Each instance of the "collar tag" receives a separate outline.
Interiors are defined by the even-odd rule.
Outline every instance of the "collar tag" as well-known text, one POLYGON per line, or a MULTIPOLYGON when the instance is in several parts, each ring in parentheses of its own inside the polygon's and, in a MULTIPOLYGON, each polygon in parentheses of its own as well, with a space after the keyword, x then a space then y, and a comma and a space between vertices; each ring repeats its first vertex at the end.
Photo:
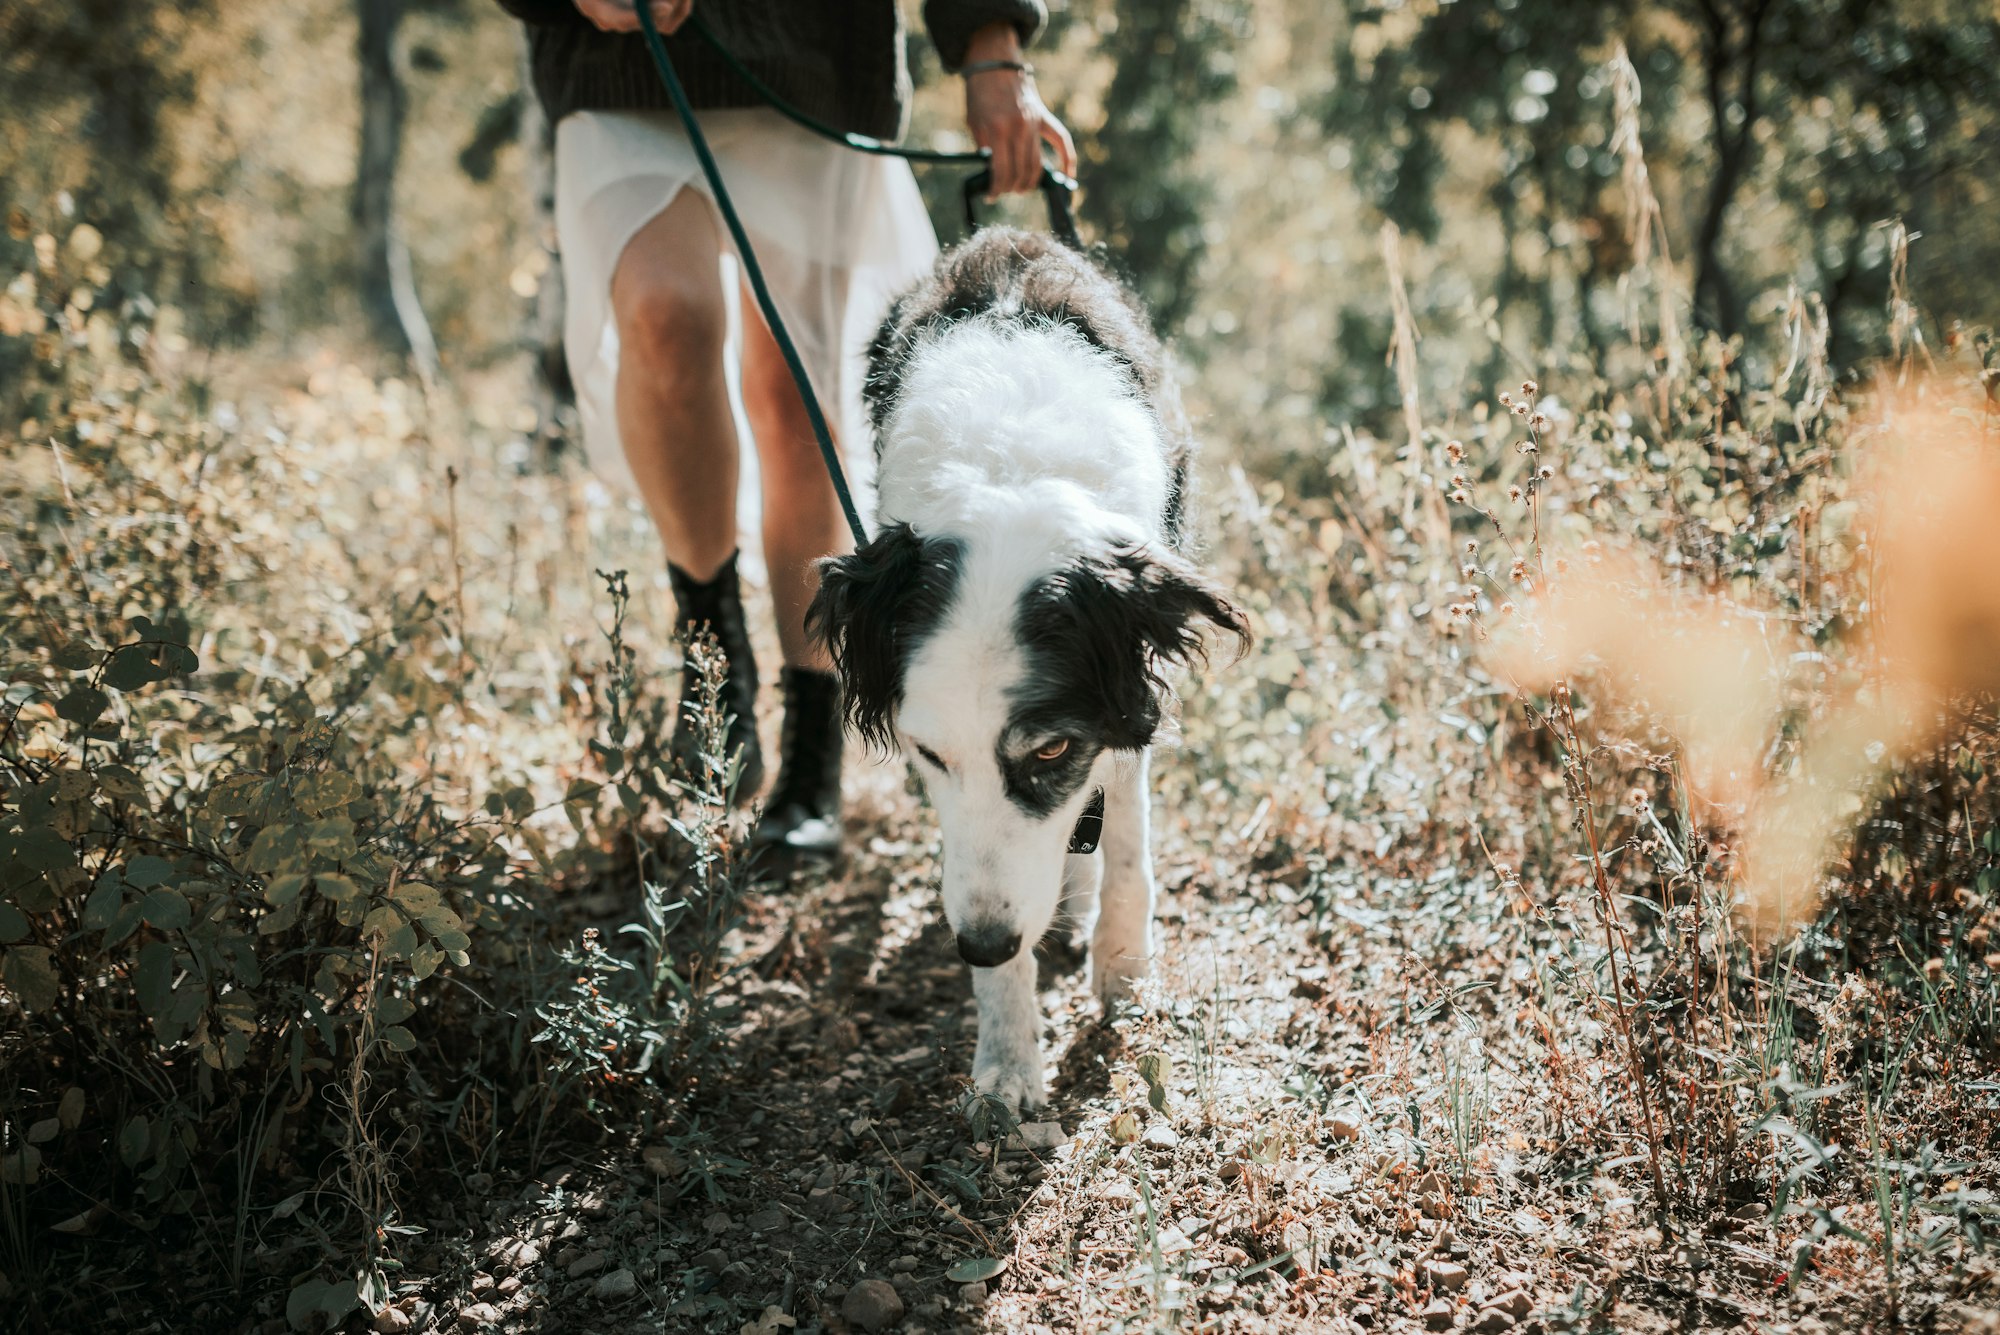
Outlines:
POLYGON ((1067 851, 1071 854, 1087 854, 1095 852, 1100 843, 1104 818, 1104 791, 1100 788, 1095 791, 1086 807, 1079 817, 1071 835, 1067 851))

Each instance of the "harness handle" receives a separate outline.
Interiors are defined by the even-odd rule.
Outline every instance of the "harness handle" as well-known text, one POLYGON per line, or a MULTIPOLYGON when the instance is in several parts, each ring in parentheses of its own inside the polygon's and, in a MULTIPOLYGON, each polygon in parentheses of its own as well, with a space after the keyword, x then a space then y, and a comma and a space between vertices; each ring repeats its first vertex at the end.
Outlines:
MULTIPOLYGON (((1082 250, 1083 246, 1074 221, 1073 197, 1078 184, 1075 179, 1050 166, 1044 165, 1038 187, 1047 208, 1051 233, 1071 248, 1082 250)), ((977 202, 992 188, 992 171, 988 166, 965 181, 963 188, 964 217, 969 232, 978 230, 977 202)))

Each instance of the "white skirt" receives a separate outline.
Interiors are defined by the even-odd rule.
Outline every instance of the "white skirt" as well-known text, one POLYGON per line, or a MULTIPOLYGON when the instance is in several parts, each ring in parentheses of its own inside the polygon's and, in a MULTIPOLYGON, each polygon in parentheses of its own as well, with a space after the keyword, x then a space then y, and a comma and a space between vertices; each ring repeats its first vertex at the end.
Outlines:
MULTIPOLYGON (((701 125, 780 312, 853 471, 869 472, 860 394, 865 346, 894 296, 928 269, 937 254, 936 237, 907 162, 858 152, 813 136, 767 108, 700 111, 701 125)), ((673 112, 583 112, 566 115, 556 133, 556 215, 566 294, 565 342, 588 458, 600 477, 629 491, 634 487, 614 412, 619 345, 611 301, 612 274, 629 240, 687 187, 713 198, 690 144, 673 112)), ((719 215, 724 290, 731 312, 729 379, 740 436, 748 435, 737 390, 741 328, 734 248, 719 215)))

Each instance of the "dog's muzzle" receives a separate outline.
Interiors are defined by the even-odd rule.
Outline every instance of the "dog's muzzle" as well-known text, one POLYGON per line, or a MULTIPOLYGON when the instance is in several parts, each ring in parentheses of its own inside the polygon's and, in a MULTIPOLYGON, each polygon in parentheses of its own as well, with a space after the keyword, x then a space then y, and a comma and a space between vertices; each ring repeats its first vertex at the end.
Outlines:
POLYGON ((1019 930, 1003 924, 992 923, 975 925, 957 934, 957 945, 961 958, 974 967, 992 968, 1003 965, 1016 956, 1021 948, 1022 936, 1019 930))

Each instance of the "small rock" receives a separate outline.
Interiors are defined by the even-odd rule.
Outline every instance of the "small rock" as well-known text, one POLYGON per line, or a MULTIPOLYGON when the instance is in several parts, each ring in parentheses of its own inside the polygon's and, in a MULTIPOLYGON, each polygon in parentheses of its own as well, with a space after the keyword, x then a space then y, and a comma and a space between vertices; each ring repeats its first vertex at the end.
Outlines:
POLYGON ((395 1306, 386 1306, 381 1313, 376 1316, 372 1324, 372 1329, 380 1335, 399 1335, 412 1329, 414 1325, 412 1318, 405 1312, 395 1306))
POLYGON ((1468 1278, 1468 1271, 1466 1267, 1455 1262, 1447 1261, 1431 1261, 1425 1268, 1431 1283, 1436 1288, 1451 1292, 1455 1292, 1464 1286, 1468 1278))
POLYGON ((609 1258, 604 1252, 593 1250, 580 1255, 570 1262, 566 1268, 567 1276, 572 1279, 579 1279, 600 1271, 608 1262, 609 1258))
POLYGON ((853 1202, 832 1189, 815 1189, 807 1196, 807 1210, 816 1217, 824 1218, 846 1213, 854 1208, 853 1202))
POLYGON ((471 1279, 469 1287, 473 1295, 483 1297, 495 1287, 495 1280, 490 1274, 483 1272, 476 1272, 471 1279))
POLYGON ((529 1269, 541 1262, 541 1252, 534 1243, 523 1240, 503 1252, 501 1258, 506 1266, 518 1272, 529 1269))
POLYGON ((1143 1143, 1150 1147, 1160 1149, 1172 1149, 1179 1144, 1179 1135, 1169 1123, 1157 1122, 1147 1128, 1142 1137, 1143 1143))
POLYGON ((1455 1310, 1452 1303, 1442 1298, 1434 1301, 1424 1308, 1421 1314, 1422 1319, 1427 1329, 1438 1331, 1451 1329, 1455 1322, 1455 1310))
POLYGON ((1516 1324, 1516 1318, 1504 1311, 1497 1308, 1489 1307, 1480 1312, 1469 1328, 1476 1335, 1495 1335, 1512 1329, 1516 1324))
POLYGON ((731 1257, 720 1248, 703 1251, 693 1258, 693 1264, 697 1267, 718 1275, 729 1265, 731 1257))
POLYGON ((629 1268, 621 1268, 599 1277, 592 1290, 593 1296, 602 1301, 619 1301, 633 1296, 639 1291, 636 1275, 629 1268))
POLYGON ((1324 1127, 1331 1138, 1339 1140, 1358 1141, 1362 1135, 1362 1128, 1359 1119, 1350 1115, 1334 1115, 1327 1120, 1324 1127))
POLYGON ((856 1283, 848 1292, 841 1305, 841 1315, 851 1323, 869 1332, 889 1331, 902 1320, 905 1309, 903 1299, 889 1283, 879 1279, 865 1279, 856 1283))
POLYGON ((890 1264, 890 1271, 897 1273, 908 1273, 913 1271, 921 1264, 916 1256, 905 1254, 894 1259, 890 1264))
POLYGON ((1052 1150, 1066 1143, 1070 1139, 1058 1121, 1022 1123, 1017 1134, 1022 1148, 1039 1152, 1052 1150))
POLYGON ((460 1310, 457 1319, 458 1326, 468 1331, 485 1331, 497 1326, 501 1320, 501 1312, 491 1304, 475 1303, 460 1310))
POLYGON ((502 1297, 510 1297, 522 1288, 522 1281, 519 1275, 511 1275, 500 1281, 497 1287, 497 1293, 502 1297))
POLYGON ((703 1226, 706 1231, 712 1234, 720 1234, 728 1232, 734 1225, 734 1219, 725 1211, 714 1211, 703 1219, 703 1226))
POLYGON ((647 1146, 642 1152, 642 1161, 645 1167, 660 1178, 678 1179, 685 1171, 685 1159, 667 1145, 647 1146))
POLYGON ((465 1189, 473 1196, 482 1197, 489 1195, 493 1191, 495 1180, 492 1174, 483 1171, 470 1174, 464 1180, 465 1189))
POLYGON ((750 1215, 745 1221, 745 1225, 754 1232, 769 1232, 782 1228, 788 1220, 783 1210, 776 1207, 769 1207, 750 1215))
POLYGON ((971 1282, 959 1286, 959 1298, 967 1305, 976 1307, 984 1305, 988 1297, 988 1285, 983 1282, 971 1282))
POLYGON ((912 1107, 915 1096, 911 1083, 901 1078, 892 1078, 876 1093, 875 1104, 877 1112, 884 1117, 896 1116, 912 1107))
POLYGON ((1533 1302, 1523 1289, 1513 1289, 1498 1295, 1487 1304, 1488 1309, 1499 1311, 1516 1320, 1523 1318, 1533 1309, 1533 1302))

